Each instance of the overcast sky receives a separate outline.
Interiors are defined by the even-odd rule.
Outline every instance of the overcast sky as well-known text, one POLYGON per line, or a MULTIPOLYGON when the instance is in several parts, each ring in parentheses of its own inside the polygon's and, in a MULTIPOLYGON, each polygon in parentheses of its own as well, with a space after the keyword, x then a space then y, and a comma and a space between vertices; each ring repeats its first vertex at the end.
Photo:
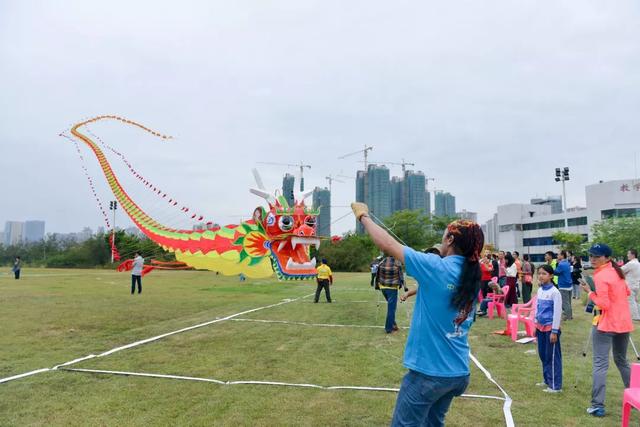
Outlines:
MULTIPOLYGON (((556 166, 570 166, 572 178, 567 187, 569 206, 584 205, 584 186, 599 181, 634 177, 634 152, 640 151, 640 3, 636 1, 441 1, 437 2, 377 1, 70 1, 46 2, 0 0, 0 175, 4 187, 0 205, 0 228, 6 220, 45 219, 48 231, 68 232, 104 224, 73 144, 57 135, 76 121, 99 114, 119 114, 176 138, 167 142, 111 121, 91 127, 106 143, 123 153, 136 169, 184 205, 216 222, 229 223, 248 217, 261 200, 247 191, 254 184, 250 168, 258 166, 267 187, 280 187, 283 174, 296 169, 255 164, 260 161, 311 164, 305 172, 306 187, 325 186, 327 174, 355 176, 361 155, 338 161, 338 156, 372 145, 371 161, 410 161, 435 180, 431 185, 456 195, 456 208, 477 211, 484 222, 500 204, 526 202, 532 197, 561 194, 561 187, 553 178, 556 166)), ((111 153, 110 159, 134 199, 162 221, 178 223, 183 214, 171 210, 131 178, 120 159, 111 153)), ((103 202, 112 199, 95 160, 84 146, 85 164, 103 202)), ((333 205, 344 206, 354 200, 354 180, 333 184, 333 205)), ((355 227, 352 216, 333 224, 334 235, 355 227)), ((332 210, 333 220, 347 213, 348 208, 337 207, 332 210)), ((390 166, 392 175, 401 175, 400 166, 390 166)))

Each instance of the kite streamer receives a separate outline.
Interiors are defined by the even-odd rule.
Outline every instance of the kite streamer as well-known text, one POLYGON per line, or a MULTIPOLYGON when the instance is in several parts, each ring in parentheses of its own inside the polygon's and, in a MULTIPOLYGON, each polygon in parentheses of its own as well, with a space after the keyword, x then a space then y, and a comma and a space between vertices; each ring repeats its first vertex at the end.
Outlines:
MULTIPOLYGON (((268 210, 261 206, 255 208, 251 220, 244 221, 237 225, 227 225, 223 227, 208 227, 204 230, 182 230, 171 228, 159 223, 140 208, 123 188, 102 150, 85 132, 84 127, 100 120, 114 120, 134 126, 163 139, 171 138, 130 120, 115 115, 102 115, 77 123, 71 129, 71 134, 90 148, 96 157, 110 188, 118 202, 137 227, 150 239, 166 250, 175 254, 177 260, 193 268, 216 271, 226 275, 236 275, 241 273, 251 278, 269 277, 275 272, 280 279, 304 279, 316 277, 316 259, 309 256, 311 246, 320 247, 320 240, 316 235, 316 221, 319 210, 306 207, 304 201, 312 192, 298 195, 292 207, 283 195, 272 195, 261 189, 250 189, 252 193, 265 199, 268 203, 268 210)), ((201 220, 204 216, 191 212, 189 207, 184 206, 180 209, 189 214, 191 218, 201 220)), ((172 198, 171 205, 179 205, 172 198)), ((150 184, 152 189, 158 190, 157 186, 150 184)))

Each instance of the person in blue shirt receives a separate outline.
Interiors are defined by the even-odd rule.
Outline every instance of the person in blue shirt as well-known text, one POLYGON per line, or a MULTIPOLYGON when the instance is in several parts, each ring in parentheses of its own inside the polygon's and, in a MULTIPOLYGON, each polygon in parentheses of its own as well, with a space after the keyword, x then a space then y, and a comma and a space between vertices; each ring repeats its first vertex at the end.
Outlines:
POLYGON ((557 277, 557 283, 562 299, 562 306, 563 320, 572 320, 572 312, 571 299, 573 288, 573 282, 571 274, 571 266, 568 260, 568 256, 567 251, 563 250, 558 253, 557 260, 558 260, 557 265, 553 271, 555 276, 557 277))
POLYGON ((481 273, 479 262, 484 242, 483 232, 477 223, 465 220, 457 220, 448 225, 442 238, 441 255, 426 254, 402 245, 369 217, 367 204, 351 203, 354 213, 379 249, 396 258, 404 265, 407 273, 416 279, 419 285, 410 329, 403 360, 404 365, 409 371, 403 378, 393 415, 391 426, 423 425, 444 426, 445 417, 453 398, 462 394, 468 386, 470 378, 468 332, 473 320, 473 313, 480 286, 481 273))

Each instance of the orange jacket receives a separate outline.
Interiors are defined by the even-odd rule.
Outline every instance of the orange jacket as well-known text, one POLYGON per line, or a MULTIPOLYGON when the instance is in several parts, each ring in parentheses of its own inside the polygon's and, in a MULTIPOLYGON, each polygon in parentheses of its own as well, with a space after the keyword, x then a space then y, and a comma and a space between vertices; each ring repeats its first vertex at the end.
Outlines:
POLYGON ((602 309, 602 314, 598 323, 597 329, 602 332, 609 332, 620 333, 631 332, 634 328, 632 323, 628 298, 630 291, 626 283, 625 279, 621 279, 609 262, 595 270, 594 275, 594 279, 596 291, 589 293, 589 298, 598 306, 602 309))

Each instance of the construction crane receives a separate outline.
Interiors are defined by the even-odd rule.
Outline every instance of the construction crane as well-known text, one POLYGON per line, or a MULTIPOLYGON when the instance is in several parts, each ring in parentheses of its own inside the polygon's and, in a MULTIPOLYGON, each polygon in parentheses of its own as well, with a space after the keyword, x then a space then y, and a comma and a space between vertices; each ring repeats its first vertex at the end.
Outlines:
POLYGON ((325 177, 325 179, 327 179, 329 183, 329 189, 330 193, 332 189, 332 182, 334 181, 342 183, 344 183, 344 181, 334 178, 331 174, 325 177))
POLYGON ((373 146, 369 146, 365 145, 363 150, 359 150, 351 153, 346 154, 342 156, 338 157, 338 159, 343 159, 351 156, 356 154, 363 153, 364 157, 364 168, 366 171, 368 163, 367 160, 368 155, 368 151, 371 151, 373 148, 373 146))
POLYGON ((298 163, 300 164, 289 164, 273 162, 256 162, 260 164, 273 165, 292 167, 297 167, 299 168, 300 176, 300 192, 304 192, 304 183, 303 172, 304 168, 311 168, 311 166, 303 163, 303 162, 298 163))
POLYGON ((415 164, 413 163, 407 162, 403 159, 402 158, 402 162, 390 162, 386 161, 382 162, 371 161, 368 163, 373 164, 382 164, 401 165, 402 169, 404 175, 406 171, 406 166, 415 166, 415 164))

